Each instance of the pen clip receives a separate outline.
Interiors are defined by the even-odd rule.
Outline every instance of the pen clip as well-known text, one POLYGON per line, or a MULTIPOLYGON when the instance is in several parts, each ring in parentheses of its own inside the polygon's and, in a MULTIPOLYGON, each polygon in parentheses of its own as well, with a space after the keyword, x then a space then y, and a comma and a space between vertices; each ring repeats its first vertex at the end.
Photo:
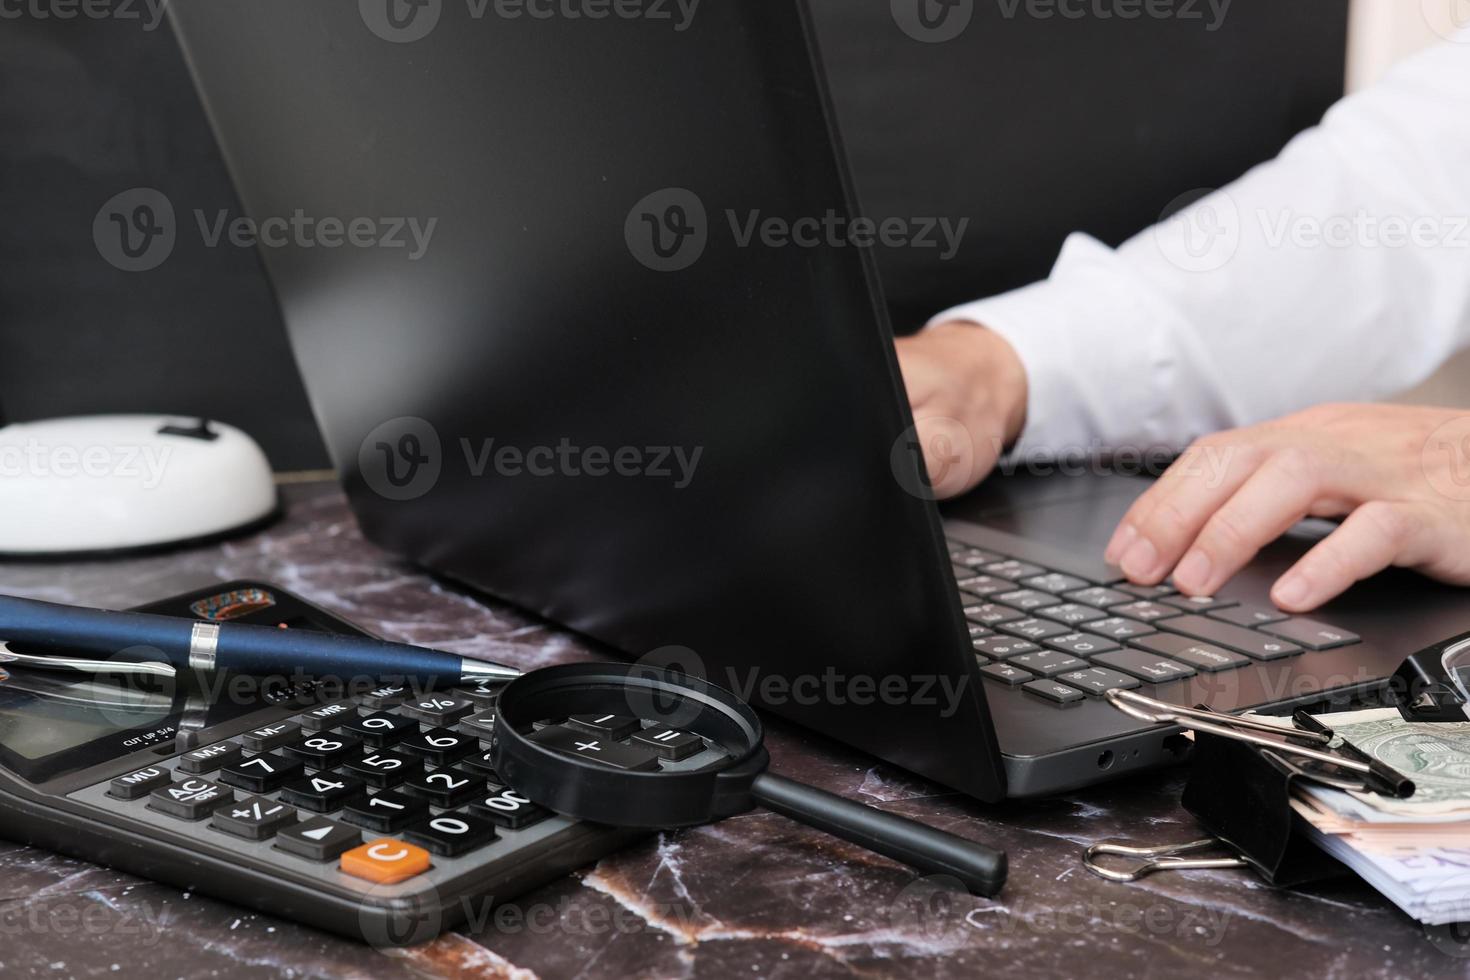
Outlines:
POLYGON ((22 654, 11 650, 4 642, 0 640, 0 665, 41 670, 71 671, 89 674, 147 676, 174 678, 177 673, 172 666, 160 663, 129 661, 102 661, 71 657, 22 654))

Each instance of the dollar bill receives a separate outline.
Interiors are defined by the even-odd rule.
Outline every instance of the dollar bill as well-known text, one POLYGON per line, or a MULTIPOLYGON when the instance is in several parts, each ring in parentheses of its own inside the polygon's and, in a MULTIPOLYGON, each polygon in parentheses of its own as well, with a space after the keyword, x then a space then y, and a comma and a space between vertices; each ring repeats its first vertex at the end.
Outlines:
POLYGON ((1432 724, 1405 722, 1395 708, 1345 712, 1320 716, 1320 720, 1345 741, 1374 759, 1385 764, 1414 781, 1415 793, 1410 799, 1396 800, 1369 793, 1353 793, 1355 799, 1382 812, 1410 815, 1439 815, 1446 819, 1470 819, 1470 721, 1432 724))

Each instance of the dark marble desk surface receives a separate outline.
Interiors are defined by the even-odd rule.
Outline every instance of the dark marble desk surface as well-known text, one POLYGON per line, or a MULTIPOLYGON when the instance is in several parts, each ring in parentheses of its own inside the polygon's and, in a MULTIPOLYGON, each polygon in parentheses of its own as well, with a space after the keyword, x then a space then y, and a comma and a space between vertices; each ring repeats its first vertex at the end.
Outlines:
MULTIPOLYGON (((1446 956, 1374 891, 1353 880, 1291 893, 1270 890, 1243 872, 1161 874, 1133 886, 1103 882, 1080 868, 1081 848, 1101 839, 1180 843, 1199 834, 1178 806, 1178 776, 1135 779, 1052 800, 987 808, 802 731, 777 725, 768 738, 777 771, 1003 848, 1010 854, 1011 883, 996 901, 938 892, 902 867, 771 814, 757 812, 710 827, 658 836, 518 900, 539 926, 466 930, 409 951, 379 952, 314 930, 42 851, 0 843, 0 976, 215 977, 293 976, 718 977, 926 976, 1216 976, 1421 977, 1470 973, 1470 961, 1446 956)), ((288 517, 264 535, 157 558, 70 565, 0 565, 0 592, 119 608, 237 577, 271 580, 389 637, 485 654, 526 668, 594 654, 576 638, 444 587, 365 543, 334 485, 291 488, 288 517)))

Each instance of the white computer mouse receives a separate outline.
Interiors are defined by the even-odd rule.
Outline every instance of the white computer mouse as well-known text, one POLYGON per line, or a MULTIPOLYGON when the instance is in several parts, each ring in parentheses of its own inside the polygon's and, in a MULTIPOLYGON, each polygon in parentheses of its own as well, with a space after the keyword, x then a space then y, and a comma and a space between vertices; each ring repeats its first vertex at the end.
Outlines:
POLYGON ((13 424, 0 428, 0 556, 19 558, 121 552, 186 544, 245 530, 269 520, 277 510, 277 494, 268 460, 257 444, 241 430, 217 422, 166 416, 121 415, 71 418, 13 424))

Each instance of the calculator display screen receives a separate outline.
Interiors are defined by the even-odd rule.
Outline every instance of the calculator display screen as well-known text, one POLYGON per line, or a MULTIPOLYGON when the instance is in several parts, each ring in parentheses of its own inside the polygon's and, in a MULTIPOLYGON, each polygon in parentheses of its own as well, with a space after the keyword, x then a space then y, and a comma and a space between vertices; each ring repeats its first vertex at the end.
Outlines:
POLYGON ((169 724, 176 716, 173 693, 140 691, 93 679, 75 679, 28 672, 10 674, 0 681, 0 760, 7 768, 28 779, 38 780, 106 760, 147 745, 144 732, 164 741, 173 733, 169 724))

